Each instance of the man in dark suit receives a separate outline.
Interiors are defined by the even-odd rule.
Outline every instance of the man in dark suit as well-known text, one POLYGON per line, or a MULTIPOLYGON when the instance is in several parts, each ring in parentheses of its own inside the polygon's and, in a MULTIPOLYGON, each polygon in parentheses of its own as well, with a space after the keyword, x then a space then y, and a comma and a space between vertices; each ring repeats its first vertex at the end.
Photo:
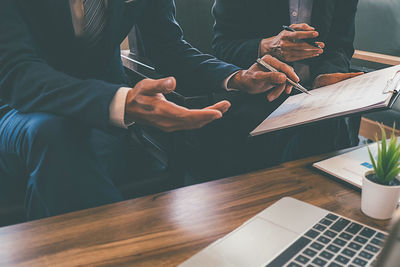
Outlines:
POLYGON ((167 101, 164 95, 174 91, 177 82, 185 85, 196 84, 199 96, 215 88, 224 90, 233 87, 249 94, 267 92, 272 99, 277 98, 283 91, 290 92, 291 87, 286 84, 286 75, 297 81, 298 79, 292 68, 268 55, 264 59, 279 69, 282 73, 265 73, 255 65, 246 70, 220 61, 209 55, 202 54, 182 39, 182 32, 174 17, 175 8, 172 0, 68 0, 1 0, 0 5, 0 182, 0 196, 4 197, 9 189, 8 184, 27 182, 26 197, 27 217, 31 219, 54 215, 122 200, 122 196, 115 187, 114 180, 124 176, 140 173, 143 157, 131 151, 128 145, 126 128, 133 123, 150 125, 168 131, 195 129, 221 117, 229 109, 230 103, 225 100, 200 110, 190 110, 167 101), (138 27, 148 56, 157 67, 158 72, 175 77, 156 80, 145 79, 129 89, 121 63, 119 46, 134 24, 138 27))
MULTIPOLYGON (((302 83, 311 89, 335 83, 362 74, 360 73, 350 73, 350 61, 354 51, 353 45, 355 28, 355 17, 358 0, 253 0, 216 0, 213 10, 215 19, 214 34, 212 45, 217 57, 242 67, 250 66, 259 57, 266 55, 271 55, 293 66, 302 83), (320 48, 310 45, 302 40, 311 38, 320 48), (289 25, 297 32, 284 31, 282 25, 289 25)), ((356 117, 322 122, 312 127, 304 127, 299 130, 289 130, 279 133, 283 142, 288 143, 287 155, 283 155, 284 160, 288 160, 350 146, 358 144, 358 133, 360 118, 356 117)), ((268 103, 261 103, 261 105, 268 105, 268 103)))

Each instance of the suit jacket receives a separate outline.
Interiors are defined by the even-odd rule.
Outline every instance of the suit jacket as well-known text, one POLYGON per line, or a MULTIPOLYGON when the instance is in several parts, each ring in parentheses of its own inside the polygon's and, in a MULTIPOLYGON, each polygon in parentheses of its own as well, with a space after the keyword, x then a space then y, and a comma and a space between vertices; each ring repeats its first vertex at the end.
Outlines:
POLYGON ((108 20, 103 40, 95 47, 89 49, 85 47, 80 39, 76 37, 73 28, 68 0, 1 0, 0 6, 0 110, 7 105, 22 112, 44 112, 72 118, 81 121, 94 127, 107 127, 109 123, 109 105, 117 90, 127 82, 120 59, 120 44, 134 24, 139 30, 148 56, 162 74, 177 76, 178 82, 194 83, 204 90, 199 92, 199 96, 211 88, 220 88, 225 78, 238 69, 238 67, 222 62, 209 55, 204 55, 183 40, 182 30, 175 20, 175 8, 173 0, 139 0, 131 1, 115 0, 109 1, 108 20))
MULTIPOLYGON (((282 25, 290 25, 289 8, 289 0, 217 0, 212 10, 215 18, 214 35, 212 45, 217 57, 242 67, 246 68, 253 64, 258 56, 259 44, 263 38, 271 37, 276 35, 282 31, 282 25)), ((317 39, 325 43, 326 47, 324 53, 316 59, 307 61, 310 63, 311 78, 315 78, 317 75, 325 73, 348 72, 351 58, 354 52, 353 43, 355 31, 355 17, 358 0, 314 0, 312 13, 311 24, 320 34, 317 39)))

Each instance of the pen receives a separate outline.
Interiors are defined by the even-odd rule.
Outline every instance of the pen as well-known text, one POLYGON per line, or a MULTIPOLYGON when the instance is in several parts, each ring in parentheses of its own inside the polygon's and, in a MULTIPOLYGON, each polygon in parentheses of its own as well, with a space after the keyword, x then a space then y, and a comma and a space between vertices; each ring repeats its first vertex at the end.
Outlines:
MULTIPOLYGON (((311 39, 304 39, 301 41, 303 41, 317 48, 322 49, 322 47, 316 43, 311 39)), ((288 31, 295 32, 295 30, 288 26, 283 25, 282 27, 283 29, 288 31)))
MULTIPOLYGON (((174 91, 169 92, 171 93, 165 94, 163 95, 168 96, 176 97, 174 98, 180 100, 185 98, 186 97, 174 91)), ((143 79, 147 79, 150 77, 148 77, 142 73, 138 71, 134 71, 136 75, 137 75, 141 78, 143 79)))
MULTIPOLYGON (((288 78, 287 77, 287 82, 291 84, 296 89, 300 91, 309 95, 311 95, 311 94, 308 90, 298 83, 295 82, 288 78)), ((256 62, 261 66, 267 70, 271 71, 272 72, 277 72, 279 71, 264 61, 260 58, 258 58, 256 62)))

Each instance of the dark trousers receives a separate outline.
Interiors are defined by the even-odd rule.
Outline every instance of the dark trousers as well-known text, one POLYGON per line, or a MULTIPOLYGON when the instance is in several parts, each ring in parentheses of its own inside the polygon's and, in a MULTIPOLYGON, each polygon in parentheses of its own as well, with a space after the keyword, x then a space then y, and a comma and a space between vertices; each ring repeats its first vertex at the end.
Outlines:
POLYGON ((23 114, 15 110, 10 110, 0 120, 0 200, 14 197, 15 193, 12 189, 22 184, 26 188, 25 201, 27 218, 31 220, 110 203, 122 200, 122 196, 115 186, 114 181, 125 175, 136 172, 141 165, 139 155, 136 159, 128 149, 125 134, 111 135, 99 130, 95 130, 67 119, 43 113, 23 114))
POLYGON ((209 125, 198 131, 197 136, 199 143, 197 152, 189 162, 193 175, 189 176, 190 183, 197 183, 221 177, 226 177, 273 166, 284 162, 333 151, 358 145, 358 136, 360 121, 360 116, 327 120, 306 126, 286 129, 250 138, 249 133, 286 99, 284 93, 278 100, 268 104, 266 95, 249 95, 238 93, 230 93, 215 101, 227 98, 231 101, 232 106, 225 118, 209 125))
MULTIPOLYGON (((148 160, 142 151, 130 146, 126 131, 118 131, 112 134, 85 126, 68 119, 42 113, 22 114, 15 110, 10 110, 0 120, 0 202, 13 198, 17 188, 23 187, 25 191, 25 204, 28 219, 36 219, 120 201, 123 197, 114 184, 120 180, 135 179, 140 180, 142 175, 149 167, 148 160)), ((225 118, 196 132, 191 148, 184 152, 182 166, 189 172, 187 184, 233 175, 271 166, 286 161, 355 145, 355 139, 351 140, 350 136, 357 136, 358 130, 354 130, 343 119, 323 122, 313 126, 276 132, 248 139, 248 134, 265 116, 267 111, 262 109, 264 99, 251 97, 242 105, 236 105, 225 118)))

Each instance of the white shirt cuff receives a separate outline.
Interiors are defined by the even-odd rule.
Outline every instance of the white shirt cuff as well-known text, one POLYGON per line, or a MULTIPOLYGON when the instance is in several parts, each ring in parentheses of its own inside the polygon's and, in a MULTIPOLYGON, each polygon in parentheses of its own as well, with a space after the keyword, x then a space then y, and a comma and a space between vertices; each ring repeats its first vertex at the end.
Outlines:
POLYGON ((224 80, 223 84, 223 88, 228 91, 238 91, 238 89, 230 88, 228 88, 228 83, 231 78, 240 71, 237 71, 233 73, 224 80))
POLYGON ((122 87, 117 90, 117 91, 113 98, 109 107, 109 111, 110 121, 111 124, 118 127, 127 129, 130 125, 134 124, 134 122, 131 122, 127 124, 125 122, 125 107, 127 95, 128 93, 131 88, 126 87, 122 87))

